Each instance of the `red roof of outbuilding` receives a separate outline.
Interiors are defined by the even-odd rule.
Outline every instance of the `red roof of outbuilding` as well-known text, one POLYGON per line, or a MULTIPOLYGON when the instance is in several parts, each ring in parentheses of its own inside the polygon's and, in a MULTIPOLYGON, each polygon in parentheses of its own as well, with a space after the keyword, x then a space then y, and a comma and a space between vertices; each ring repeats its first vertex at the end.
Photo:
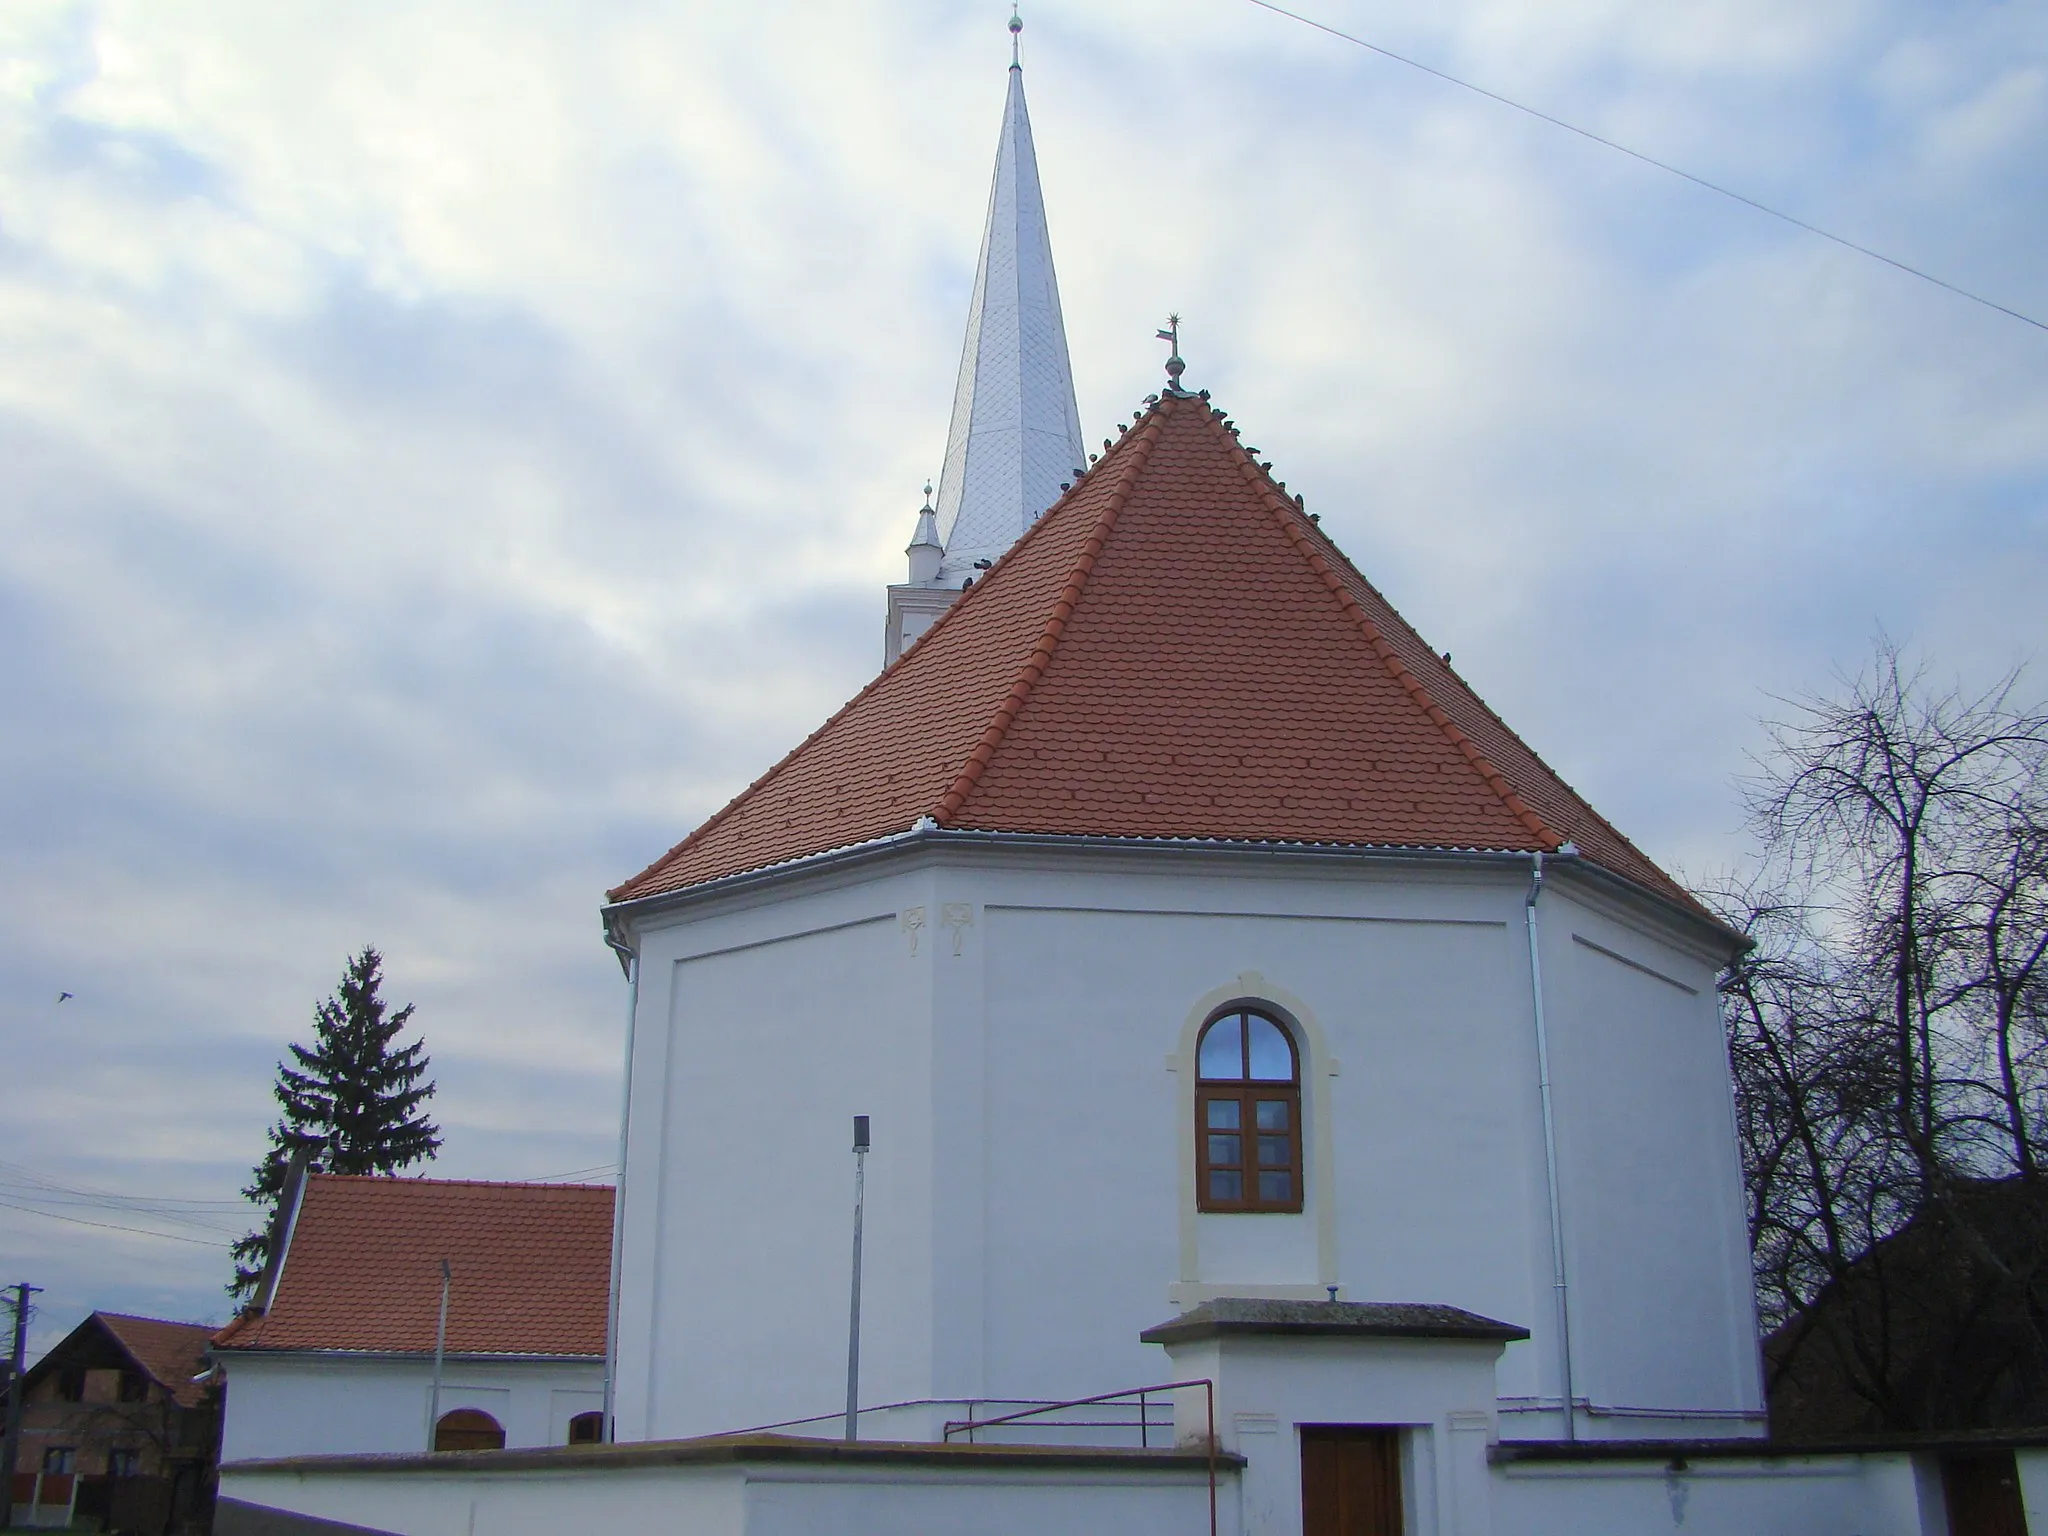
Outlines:
POLYGON ((93 1315, 142 1369, 184 1406, 196 1405, 204 1391, 203 1385, 192 1379, 206 1370, 204 1354, 212 1330, 211 1326, 97 1311, 93 1315))
POLYGON ((1165 396, 925 636, 797 749, 652 866, 610 893, 614 901, 644 897, 908 830, 926 815, 943 828, 1103 836, 1530 851, 1574 843, 1590 860, 1697 911, 1689 896, 1584 802, 1484 705, 1242 447, 1220 412, 1195 396, 1165 396))
POLYGON ((614 1192, 607 1186, 477 1182, 313 1174, 308 1179, 278 1284, 267 1313, 239 1318, 213 1338, 214 1348, 226 1350, 339 1350, 431 1352, 434 1347, 444 1257, 452 1271, 446 1349, 452 1353, 602 1356, 605 1346, 614 1192))

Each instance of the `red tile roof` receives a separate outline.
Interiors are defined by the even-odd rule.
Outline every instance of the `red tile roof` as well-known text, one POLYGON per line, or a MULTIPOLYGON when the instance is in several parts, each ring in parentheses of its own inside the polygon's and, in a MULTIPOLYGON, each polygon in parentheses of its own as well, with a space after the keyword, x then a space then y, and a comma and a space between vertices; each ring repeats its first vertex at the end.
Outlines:
POLYGON ((603 1356, 605 1346, 614 1191, 606 1186, 479 1182, 313 1174, 308 1180, 275 1295, 266 1314, 237 1319, 212 1340, 222 1350, 344 1350, 430 1352, 434 1346, 444 1257, 453 1270, 446 1347, 452 1353, 603 1356))
POLYGON ((204 1392, 204 1385, 192 1379, 206 1370, 205 1350, 214 1331, 211 1326, 102 1312, 91 1314, 140 1369, 169 1392, 181 1406, 197 1406, 204 1392))
POLYGON ((1200 398, 1167 396, 1159 401, 930 631, 804 743, 655 864, 609 893, 614 901, 648 896, 908 830, 923 816, 954 830, 1549 852, 1570 840, 1593 862, 1697 911, 1689 896, 1584 802, 1483 704, 1241 446, 1221 414, 1200 398))

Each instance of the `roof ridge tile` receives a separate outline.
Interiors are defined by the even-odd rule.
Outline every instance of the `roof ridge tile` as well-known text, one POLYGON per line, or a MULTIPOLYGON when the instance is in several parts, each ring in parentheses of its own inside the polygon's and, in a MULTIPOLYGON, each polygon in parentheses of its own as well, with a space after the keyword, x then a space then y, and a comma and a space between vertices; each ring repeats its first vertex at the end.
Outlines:
POLYGON ((1314 548, 1298 524, 1298 508, 1274 486, 1268 473, 1221 424, 1220 414, 1210 411, 1210 426, 1238 461, 1242 475, 1260 492, 1265 505, 1278 521, 1289 540, 1361 630, 1375 654, 1406 693, 1443 732, 1487 786, 1532 834, 1552 850, 1565 841, 1522 799, 1499 770, 1439 706, 1358 603, 1320 551, 1314 548))

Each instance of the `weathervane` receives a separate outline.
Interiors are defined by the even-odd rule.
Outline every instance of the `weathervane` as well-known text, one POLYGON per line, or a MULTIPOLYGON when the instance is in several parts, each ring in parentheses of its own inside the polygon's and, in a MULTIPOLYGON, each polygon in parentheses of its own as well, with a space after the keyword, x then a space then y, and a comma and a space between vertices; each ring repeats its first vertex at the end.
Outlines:
POLYGON ((1168 376, 1167 393, 1173 395, 1186 393, 1180 388, 1180 379, 1186 365, 1179 353, 1178 338, 1179 315, 1175 313, 1169 315, 1168 328, 1155 332, 1158 339, 1167 340, 1171 344, 1170 355, 1165 364, 1165 370, 1168 376))
POLYGON ((1012 68, 1021 68, 1020 55, 1020 36, 1023 26, 1017 3, 1013 0, 1013 13, 1008 25, 1012 38, 1013 53, 1012 68))

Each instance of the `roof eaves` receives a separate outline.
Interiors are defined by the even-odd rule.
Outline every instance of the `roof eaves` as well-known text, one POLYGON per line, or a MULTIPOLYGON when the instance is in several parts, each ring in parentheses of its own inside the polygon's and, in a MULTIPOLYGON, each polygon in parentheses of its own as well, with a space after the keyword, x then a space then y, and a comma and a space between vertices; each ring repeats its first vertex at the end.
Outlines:
MULTIPOLYGON (((298 1358, 328 1360, 431 1362, 435 1353, 430 1349, 417 1350, 316 1346, 312 1345, 224 1346, 216 1342, 208 1352, 216 1356, 261 1357, 268 1359, 298 1358)), ((573 1364, 603 1363, 603 1353, 572 1353, 560 1351, 451 1349, 443 1352, 445 1360, 503 1363, 550 1363, 573 1364)))
MULTIPOLYGON (((696 903, 793 876, 813 874, 918 847, 1036 848, 1059 852, 1134 852, 1245 853, 1309 859, 1364 859, 1437 863, 1512 864, 1527 867, 1532 850, 1474 845, 1334 842, 1325 841, 1024 831, 981 828, 943 828, 931 824, 877 839, 635 898, 604 909, 608 929, 638 916, 696 903)), ((1634 899, 1647 900, 1692 930, 1707 929, 1726 943, 1747 945, 1742 936, 1689 903, 1680 903, 1667 891, 1616 872, 1579 852, 1544 852, 1550 869, 1570 868, 1634 899)))
POLYGON ((911 827, 877 837, 743 869, 709 879, 654 889, 639 895, 613 898, 600 912, 609 939, 636 917, 738 887, 867 857, 896 845, 914 841, 934 831, 936 823, 923 816, 911 827))
POLYGON ((1009 691, 932 815, 943 826, 956 816, 1047 667, 1120 512, 1127 501, 1157 439, 1160 407, 1155 407, 1135 433, 1126 458, 1086 540, 1043 627, 1038 642, 1021 667, 1009 691))

